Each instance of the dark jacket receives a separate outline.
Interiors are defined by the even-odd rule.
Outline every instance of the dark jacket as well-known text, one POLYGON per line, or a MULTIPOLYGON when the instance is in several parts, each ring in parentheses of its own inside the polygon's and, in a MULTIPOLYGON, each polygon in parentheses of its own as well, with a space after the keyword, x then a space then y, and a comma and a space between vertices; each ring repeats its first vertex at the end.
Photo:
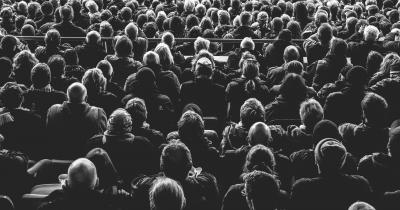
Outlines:
POLYGON ((193 81, 189 81, 182 84, 180 96, 181 102, 181 108, 190 103, 194 103, 198 105, 201 109, 205 117, 206 116, 213 116, 218 117, 219 122, 221 123, 225 122, 226 112, 225 89, 223 86, 216 84, 209 79, 202 78, 198 78, 193 81))
POLYGON ((264 55, 265 55, 265 66, 268 67, 280 66, 284 63, 283 56, 284 51, 286 47, 292 44, 291 42, 279 39, 273 43, 270 44, 266 47, 264 55))
POLYGON ((400 118, 400 98, 399 98, 397 93, 399 93, 400 89, 400 77, 396 77, 394 78, 390 78, 384 79, 376 84, 370 88, 371 91, 378 94, 383 97, 387 101, 388 105, 388 110, 389 122, 391 122, 395 120, 400 118))
POLYGON ((112 93, 103 91, 103 92, 97 94, 89 95, 88 96, 87 101, 90 105, 103 108, 107 116, 109 116, 115 109, 123 107, 122 106, 121 101, 113 94, 112 93))
POLYGON ((367 58, 370 51, 376 51, 382 53, 383 49, 381 44, 377 42, 369 42, 363 41, 361 42, 349 42, 349 55, 351 59, 351 63, 354 65, 359 65, 365 67, 366 65, 367 58))
POLYGON ((44 138, 45 129, 44 124, 40 116, 26 109, 18 108, 19 109, 7 110, 2 110, 0 117, 0 134, 5 138, 5 142, 2 143, 2 147, 12 150, 22 152, 28 155, 31 159, 35 160, 39 160, 45 157, 46 145, 44 138))
POLYGON ((137 72, 138 70, 142 65, 141 63, 131 58, 127 57, 119 57, 115 55, 107 55, 104 59, 110 62, 114 70, 114 73, 111 81, 116 83, 121 87, 123 87, 128 76, 132 74, 137 72))
POLYGON ((156 149, 145 137, 140 136, 136 136, 130 133, 118 135, 109 134, 107 131, 104 135, 97 135, 91 138, 88 142, 88 150, 99 147, 104 149, 108 153, 116 168, 125 183, 129 183, 132 179, 144 174, 150 175, 156 172, 159 167, 157 154, 156 149))
POLYGON ((273 120, 280 119, 300 119, 299 111, 300 105, 302 101, 298 101, 298 100, 294 101, 288 100, 284 98, 284 97, 280 95, 272 102, 266 106, 265 107, 265 118, 266 122, 269 122, 273 120))
POLYGON ((67 98, 66 94, 60 91, 52 90, 45 91, 47 90, 31 89, 24 93, 24 98, 23 107, 27 108, 40 115, 43 120, 45 120, 47 115, 47 112, 50 107, 55 104, 60 104, 67 100, 67 98))
POLYGON ((66 21, 53 25, 53 28, 57 30, 63 38, 64 37, 84 37, 86 36, 86 32, 80 27, 77 26, 71 22, 67 21, 66 21))
POLYGON ((321 44, 321 43, 318 39, 316 33, 308 38, 303 42, 303 47, 306 53, 307 57, 307 62, 310 64, 325 57, 328 52, 330 48, 330 46, 321 44))
POLYGON ((254 32, 252 28, 249 26, 239 26, 237 29, 232 32, 233 37, 236 39, 242 39, 246 37, 251 37, 249 38, 255 39, 259 38, 254 32))
POLYGON ((386 192, 394 191, 400 189, 400 182, 398 178, 400 174, 400 171, 398 165, 398 161, 388 155, 384 153, 376 153, 365 156, 361 159, 358 168, 358 173, 366 178, 370 183, 372 189, 377 196, 381 195, 386 192))
POLYGON ((308 179, 300 179, 293 185, 291 197, 291 206, 290 210, 321 210, 319 209, 330 210, 347 209, 352 204, 357 201, 362 201, 369 202, 371 190, 367 180, 360 176, 355 175, 351 176, 352 175, 337 174, 339 175, 324 176, 308 179))
POLYGON ((64 47, 58 46, 60 47, 53 48, 41 46, 39 46, 35 51, 35 57, 40 61, 38 62, 47 63, 49 58, 53 55, 59 55, 63 56, 64 54, 64 47))
POLYGON ((36 23, 36 27, 39 28, 43 25, 50 22, 54 22, 54 18, 53 15, 44 15, 41 19, 35 22, 36 23))
POLYGON ((334 82, 337 80, 341 70, 343 68, 347 65, 347 60, 345 56, 346 55, 341 55, 335 56, 336 55, 327 54, 324 59, 318 61, 316 68, 316 71, 313 80, 313 88, 317 91, 321 89, 325 84, 334 82))
POLYGON ((88 139, 95 135, 103 133, 106 129, 106 122, 107 120, 106 115, 103 109, 92 106, 86 103, 78 104, 73 104, 65 101, 63 104, 57 104, 50 107, 47 117, 47 129, 49 136, 49 142, 48 151, 52 151, 49 157, 61 159, 68 159, 72 160, 85 155, 87 151, 85 146, 88 139))
POLYGON ((75 49, 77 52, 79 59, 79 65, 86 69, 92 68, 96 67, 97 63, 102 60, 106 56, 106 52, 102 45, 96 45, 82 44, 84 45, 77 46, 75 49))

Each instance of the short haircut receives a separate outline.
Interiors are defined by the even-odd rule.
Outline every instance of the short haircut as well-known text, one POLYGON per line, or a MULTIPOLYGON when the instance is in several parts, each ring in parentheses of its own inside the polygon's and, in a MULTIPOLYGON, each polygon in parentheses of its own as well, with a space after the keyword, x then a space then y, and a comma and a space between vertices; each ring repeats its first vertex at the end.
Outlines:
POLYGON ((145 53, 143 57, 143 65, 147 66, 158 65, 160 64, 160 59, 158 54, 153 51, 149 51, 145 53))
POLYGON ((364 32, 364 40, 367 41, 373 41, 377 40, 379 35, 379 31, 378 28, 372 25, 368 25, 370 26, 365 27, 364 32))
POLYGON ((300 118, 302 122, 305 126, 308 130, 309 129, 313 130, 314 126, 320 121, 324 118, 324 114, 323 109, 319 102, 314 99, 309 99, 301 103, 299 112, 300 118))
POLYGON ((132 54, 132 47, 133 49, 132 41, 126 36, 122 36, 120 37, 119 37, 115 45, 115 51, 117 55, 118 56, 123 57, 127 57, 132 54))
POLYGON ((133 127, 141 127, 146 120, 147 118, 147 110, 146 105, 144 100, 139 98, 133 98, 128 101, 125 107, 125 108, 131 116, 132 117, 132 121, 133 127))
POLYGON ((81 103, 85 101, 87 95, 87 91, 85 86, 82 83, 76 82, 69 86, 67 90, 67 94, 69 102, 74 103, 81 103))
POLYGON ((263 171, 272 174, 276 173, 275 172, 276 163, 275 159, 274 154, 271 149, 270 149, 264 145, 259 144, 254 146, 253 146, 247 154, 245 163, 243 167, 243 173, 247 173, 251 172, 255 170, 263 171))
POLYGON ((284 58, 285 62, 289 62, 294 60, 298 60, 300 56, 298 49, 294 46, 292 45, 290 45, 286 47, 283 54, 283 60, 284 58))
POLYGON ((23 91, 19 85, 17 83, 13 82, 8 82, 1 88, 0 93, 0 98, 5 108, 10 109, 14 109, 20 107, 22 103, 23 99, 23 91))
POLYGON ((255 45, 253 41, 250 37, 245 37, 241 42, 240 46, 242 50, 243 49, 248 50, 250 51, 253 51, 255 49, 255 45))
POLYGON ((150 207, 151 210, 170 210, 172 209, 177 210, 181 210, 185 207, 186 201, 183 189, 175 180, 168 178, 163 177, 159 177, 153 184, 153 185, 150 189, 149 193, 150 207))
POLYGON ((181 142, 176 140, 172 140, 163 148, 160 159, 160 168, 163 173, 168 177, 172 178, 179 181, 186 179, 189 172, 193 166, 191 153, 187 146, 181 142))
POLYGON ((162 36, 161 41, 162 39, 162 42, 166 44, 170 47, 172 48, 174 44, 175 40, 175 39, 173 34, 169 32, 165 32, 162 36))
POLYGON ((307 87, 305 84, 304 78, 301 76, 297 74, 292 73, 288 73, 283 80, 282 84, 279 91, 282 96, 288 100, 294 102, 300 102, 307 98, 307 87))
POLYGON ((66 65, 78 65, 78 61, 79 61, 78 55, 75 49, 67 49, 65 52, 64 58, 65 60, 66 65))
POLYGON ((254 123, 259 122, 263 122, 265 119, 265 111, 263 106, 260 101, 254 98, 251 98, 246 100, 243 104, 240 109, 240 117, 242 125, 246 128, 250 128, 254 123))
POLYGON ((247 26, 251 24, 252 18, 251 14, 248 12, 242 12, 240 15, 240 24, 243 26, 247 26))
POLYGON ((51 83, 51 74, 50 69, 48 65, 44 63, 38 63, 32 68, 31 73, 31 79, 33 87, 39 89, 44 87, 51 83))
POLYGON ((98 181, 97 175, 97 171, 95 165, 89 160, 85 158, 80 158, 71 163, 71 164, 68 169, 68 177, 67 181, 68 186, 72 189, 76 189, 85 190, 89 189, 93 190, 95 188, 98 181))
POLYGON ((285 73, 294 73, 300 75, 301 75, 304 69, 304 67, 302 63, 300 61, 296 60, 293 60, 289 62, 284 65, 284 66, 285 73))
POLYGON ((361 102, 361 106, 365 120, 367 120, 368 124, 371 126, 376 126, 383 127, 387 124, 386 119, 386 114, 388 106, 388 105, 385 99, 379 95, 374 93, 368 93, 361 102))
POLYGON ((332 27, 327 23, 323 23, 318 29, 318 37, 321 42, 325 44, 329 44, 329 42, 332 38, 333 36, 332 27))
POLYGON ((250 128, 248 134, 248 141, 251 146, 253 146, 259 144, 265 145, 268 146, 272 141, 272 136, 270 128, 263 122, 255 122, 250 128))
POLYGON ((64 21, 71 21, 74 17, 74 12, 71 6, 67 5, 62 6, 59 10, 60 16, 63 22, 64 21))
POLYGON ((275 177, 265 172, 257 171, 253 171, 244 177, 245 186, 244 190, 247 198, 247 200, 251 200, 253 204, 255 209, 276 209, 278 204, 277 200, 279 200, 279 193, 280 193, 278 181, 275 178, 275 177))
POLYGON ((101 41, 101 37, 99 33, 100 32, 95 31, 91 31, 87 33, 86 38, 86 43, 91 44, 96 44, 100 42, 101 41))
POLYGON ((188 111, 184 113, 183 113, 181 117, 178 122, 178 132, 180 137, 183 142, 190 141, 203 137, 204 133, 204 122, 200 115, 192 111, 188 111))
POLYGON ((106 60, 102 60, 100 61, 99 61, 96 67, 97 68, 101 70, 104 76, 107 80, 108 81, 110 81, 113 74, 113 68, 110 62, 106 60))
POLYGON ((369 204, 365 202, 360 201, 356 201, 358 202, 353 203, 349 208, 348 210, 375 210, 375 208, 369 204))
POLYGON ((45 36, 45 40, 46 46, 56 46, 60 44, 61 40, 61 36, 59 32, 55 29, 51 29, 48 31, 47 32, 45 36))
POLYGON ((60 77, 64 74, 65 70, 66 63, 64 57, 63 57, 60 55, 56 54, 56 55, 51 56, 47 62, 51 72, 52 77, 60 78, 58 77, 60 77))
POLYGON ((138 28, 134 23, 130 23, 125 27, 124 31, 126 36, 127 36, 132 40, 136 40, 138 35, 138 28))

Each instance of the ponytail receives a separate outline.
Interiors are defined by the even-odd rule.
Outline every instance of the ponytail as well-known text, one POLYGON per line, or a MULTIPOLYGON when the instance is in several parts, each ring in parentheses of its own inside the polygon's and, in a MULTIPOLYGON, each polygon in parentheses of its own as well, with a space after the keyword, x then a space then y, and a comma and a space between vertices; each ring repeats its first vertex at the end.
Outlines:
POLYGON ((256 85, 254 80, 252 79, 250 80, 248 80, 245 85, 245 91, 249 94, 250 94, 254 93, 256 89, 256 85))

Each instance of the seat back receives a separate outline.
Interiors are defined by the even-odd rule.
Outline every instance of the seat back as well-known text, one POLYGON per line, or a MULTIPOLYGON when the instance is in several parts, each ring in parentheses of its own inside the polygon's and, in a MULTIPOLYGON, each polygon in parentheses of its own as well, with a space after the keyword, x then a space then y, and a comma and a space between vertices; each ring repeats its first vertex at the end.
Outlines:
POLYGON ((12 201, 9 197, 4 195, 0 195, 0 209, 3 210, 15 210, 14 205, 12 201))
POLYGON ((38 171, 36 176, 36 180, 37 180, 36 184, 40 184, 57 183, 59 182, 58 177, 61 174, 67 173, 68 168, 69 166, 72 162, 72 160, 51 160, 51 163, 45 166, 38 171))

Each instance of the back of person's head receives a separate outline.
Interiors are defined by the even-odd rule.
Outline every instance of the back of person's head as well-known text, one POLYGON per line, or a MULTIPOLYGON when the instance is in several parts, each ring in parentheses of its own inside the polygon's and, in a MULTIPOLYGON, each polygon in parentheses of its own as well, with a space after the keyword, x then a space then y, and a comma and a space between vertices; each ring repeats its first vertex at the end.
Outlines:
POLYGON ((143 57, 143 64, 146 66, 151 66, 149 67, 155 66, 160 64, 160 59, 158 54, 153 51, 149 51, 145 53, 143 57))
POLYGON ((97 189, 107 189, 110 187, 115 186, 119 182, 119 178, 115 168, 108 154, 104 149, 100 148, 94 148, 87 153, 85 157, 88 159, 95 165, 97 173, 99 180, 99 184, 97 189))
POLYGON ((62 57, 62 56, 57 54, 50 57, 47 63, 50 68, 51 74, 53 78, 60 78, 64 74, 65 70, 66 63, 64 57, 62 57))
POLYGON ((95 13, 99 11, 99 8, 95 1, 91 0, 90 0, 86 2, 86 6, 90 13, 95 13))
POLYGON ((272 141, 272 137, 270 129, 265 123, 261 122, 256 122, 250 127, 247 138, 249 145, 253 146, 259 144, 265 145, 268 146, 272 141))
POLYGON ((300 24, 296 21, 292 21, 294 20, 287 22, 287 29, 291 31, 292 39, 300 39, 301 37, 301 29, 300 24))
POLYGON ((86 38, 86 43, 89 44, 96 45, 94 44, 99 44, 101 40, 101 36, 100 36, 99 32, 95 31, 89 31, 91 32, 87 33, 86 38))
POLYGON ((41 8, 41 12, 45 15, 51 15, 53 12, 53 5, 48 1, 44 1, 41 5, 40 10, 41 8))
POLYGON ((17 83, 13 82, 7 82, 0 90, 0 99, 5 108, 9 109, 13 109, 18 108, 21 106, 23 99, 23 91, 19 85, 17 83))
POLYGON ((259 122, 263 122, 265 118, 265 111, 263 106, 260 101, 254 98, 251 98, 246 100, 243 104, 240 109, 240 119, 242 124, 244 128, 249 129, 254 123, 259 122))
POLYGON ((125 109, 119 108, 112 112, 107 122, 107 129, 106 133, 112 135, 123 135, 128 133, 131 132, 132 126, 132 120, 131 116, 125 109))
POLYGON ((68 169, 68 171, 67 186, 72 190, 78 190, 76 191, 83 190, 94 190, 98 183, 97 171, 95 165, 89 160, 85 158, 80 158, 71 163, 71 164, 68 169))
POLYGON ((278 37, 279 40, 283 40, 288 42, 291 41, 292 37, 292 33, 291 31, 287 29, 284 29, 280 31, 278 37))
POLYGON ((74 12, 71 6, 67 5, 62 6, 59 10, 60 16, 63 22, 64 21, 71 21, 74 17, 74 12))
POLYGON ((340 139, 340 136, 339 131, 337 125, 333 122, 329 120, 321 120, 314 126, 313 131, 313 138, 314 144, 316 144, 323 139, 328 138, 340 139))
POLYGON ((330 46, 331 44, 330 50, 330 54, 337 56, 345 56, 347 51, 347 46, 348 48, 346 41, 342 40, 344 39, 337 38, 332 39, 330 46))
POLYGON ((130 21, 128 20, 132 19, 132 9, 128 7, 123 7, 120 12, 121 19, 124 21, 130 21))
POLYGON ((56 30, 55 29, 51 29, 46 33, 45 38, 46 47, 55 47, 59 45, 61 41, 61 37, 60 33, 56 30))
POLYGON ((307 87, 304 80, 300 75, 292 73, 288 73, 285 77, 279 90, 280 94, 287 100, 295 102, 301 102, 306 99, 307 93, 307 87))
POLYGON ((363 88, 368 82, 368 75, 367 71, 364 67, 360 66, 355 66, 349 70, 346 75, 346 81, 352 86, 356 88, 363 88))
POLYGON ((138 128, 142 127, 147 118, 147 110, 146 105, 143 99, 137 98, 133 98, 128 101, 125 107, 125 108, 132 118, 132 124, 133 128, 138 128))
POLYGON ((169 28, 172 33, 177 37, 182 37, 184 34, 185 24, 181 17, 177 16, 173 16, 170 20, 169 24, 169 28))
POLYGON ((273 18, 271 22, 271 26, 274 31, 275 32, 277 33, 281 31, 283 27, 283 22, 281 18, 280 17, 277 17, 273 18))
POLYGON ((204 50, 208 50, 210 46, 210 41, 205 39, 201 37, 197 37, 197 38, 194 43, 195 54, 198 54, 201 50, 206 49, 204 50))
POLYGON ((249 51, 253 51, 255 49, 255 45, 253 41, 250 37, 245 37, 241 42, 240 47, 241 49, 249 51))
POLYGON ((115 51, 117 56, 122 57, 127 57, 131 55, 132 53, 132 47, 133 49, 132 41, 126 36, 122 36, 120 37, 119 37, 115 45, 115 51))
POLYGON ((245 91, 250 94, 254 93, 256 90, 257 89, 255 80, 259 75, 259 64, 257 60, 251 59, 247 59, 243 61, 242 66, 242 73, 244 77, 245 77, 247 81, 245 85, 245 91))
POLYGON ((150 189, 149 194, 150 206, 150 210, 181 210, 185 207, 186 201, 183 189, 175 180, 168 178, 164 177, 160 177, 155 181, 150 189))
POLYGON ((147 22, 148 22, 148 17, 144 14, 140 14, 137 19, 136 24, 137 22, 138 27, 143 29, 143 25, 147 22))
POLYGON ((367 70, 369 75, 372 75, 378 71, 383 61, 383 55, 376 51, 371 51, 368 55, 366 65, 367 70))
MULTIPOLYGON (((215 67, 214 56, 209 51, 205 50, 201 50, 194 58, 192 61, 192 69, 195 73, 197 67, 199 67, 203 65, 210 66, 213 71, 215 67), (206 58, 207 59, 202 59, 202 58, 206 58), (199 60, 201 59, 201 61, 199 60), (200 64, 199 62, 200 61, 200 64)), ((202 69, 205 70, 207 69, 202 69)))
POLYGON ((138 35, 138 28, 134 23, 130 23, 125 27, 124 31, 126 36, 127 36, 132 40, 136 40, 138 35))
POLYGON ((253 146, 247 154, 245 163, 243 167, 243 171, 244 173, 248 173, 257 170, 266 172, 270 174, 275 174, 276 161, 275 160, 274 154, 271 149, 261 144, 260 144, 253 146))
POLYGON ((344 164, 346 159, 347 153, 345 146, 339 141, 335 139, 331 138, 325 138, 319 142, 316 146, 314 151, 315 159, 317 165, 319 170, 319 173, 322 174, 330 175, 338 173, 342 168, 344 164))
POLYGON ((244 191, 246 196, 247 203, 249 207, 249 209, 256 210, 262 209, 267 210, 273 210, 277 208, 278 204, 277 200, 279 200, 279 195, 280 193, 278 181, 274 177, 274 176, 265 172, 257 171, 253 171, 245 176, 244 180, 245 182, 245 187, 244 191))
POLYGON ((303 125, 308 129, 313 130, 315 125, 323 119, 324 117, 323 109, 319 102, 314 99, 308 99, 301 104, 300 107, 299 115, 303 125))
POLYGON ((240 22, 241 26, 250 26, 252 21, 252 17, 250 13, 248 12, 242 12, 240 15, 240 22))
POLYGON ((103 76, 108 80, 106 81, 110 81, 113 74, 113 68, 110 62, 106 60, 103 60, 99 61, 96 67, 97 68, 101 70, 103 74, 103 76))
POLYGON ((304 67, 302 63, 300 61, 296 60, 293 60, 285 64, 284 65, 284 70, 286 74, 290 73, 294 73, 300 75, 301 75, 304 69, 304 67))
POLYGON ((375 208, 369 204, 365 202, 360 201, 356 201, 358 202, 353 203, 349 208, 348 210, 375 210, 375 208))
POLYGON ((82 78, 82 84, 86 87, 89 97, 94 97, 104 91, 106 87, 107 81, 103 74, 101 70, 96 68, 94 68, 86 71, 82 78))
POLYGON ((76 82, 75 82, 68 87, 67 92, 68 101, 72 103, 81 103, 85 101, 87 96, 87 92, 86 88, 82 83, 76 82))
POLYGON ((165 32, 162 37, 161 40, 163 41, 161 42, 167 44, 171 49, 174 46, 175 42, 175 38, 173 34, 169 32, 165 32))
POLYGON ((364 40, 370 42, 376 41, 377 40, 379 35, 379 32, 378 28, 372 25, 368 25, 370 26, 365 27, 363 35, 364 35, 364 40))
POLYGON ((183 113, 181 117, 178 122, 178 132, 181 139, 185 144, 196 144, 200 143, 199 139, 203 137, 204 133, 204 122, 200 115, 192 111, 188 111, 184 113, 183 113))
POLYGON ((12 35, 5 35, 1 40, 0 45, 1 43, 1 48, 6 51, 10 52, 11 51, 15 51, 16 47, 17 47, 18 41, 16 37, 12 35))
POLYGON ((290 45, 286 47, 283 54, 283 58, 285 62, 289 62, 294 60, 298 60, 300 56, 300 54, 297 48, 298 47, 292 46, 294 45, 290 45))
POLYGON ((99 32, 102 37, 113 37, 114 33, 114 31, 111 24, 107 21, 103 21, 100 23, 100 27, 99 32))
POLYGON ((163 66, 169 66, 174 64, 174 61, 173 56, 170 49, 168 45, 163 43, 159 43, 154 50, 158 55, 160 60, 160 65, 163 66))
POLYGON ((21 35, 24 36, 35 36, 35 30, 33 26, 29 24, 22 26, 21 31, 21 35))
POLYGON ((333 35, 332 27, 328 24, 327 23, 323 23, 318 29, 317 35, 318 33, 318 38, 321 42, 323 44, 329 44, 330 40, 332 39, 333 35))
POLYGON ((230 23, 230 17, 229 13, 225 10, 218 10, 218 19, 220 24, 223 25, 229 25, 230 23))
POLYGON ((324 12, 317 12, 315 16, 315 23, 318 28, 321 24, 329 22, 328 21, 328 15, 324 12))
POLYGON ((66 65, 78 65, 79 62, 78 55, 75 49, 67 49, 65 52, 64 57, 66 65))
POLYGON ((181 142, 176 140, 171 141, 163 148, 160 159, 160 170, 168 177, 179 181, 183 181, 187 177, 189 172, 193 166, 191 153, 187 146, 181 142))
POLYGON ((51 73, 50 69, 48 65, 44 63, 38 63, 32 68, 31 73, 31 78, 32 84, 34 88, 39 89, 43 88, 50 84, 51 80, 51 73))
POLYGON ((387 147, 388 149, 389 155, 393 158, 398 161, 400 161, 400 127, 394 127, 396 128, 392 128, 389 133, 389 139, 387 147))
POLYGON ((386 116, 388 105, 385 99, 379 95, 374 93, 368 93, 364 98, 361 103, 361 107, 363 112, 363 117, 366 124, 370 126, 377 127, 375 126, 382 127, 387 127, 386 116))
POLYGON ((16 17, 15 20, 15 25, 17 30, 22 29, 23 25, 25 24, 26 18, 25 16, 21 15, 20 15, 16 17))
POLYGON ((213 73, 213 66, 212 62, 209 58, 205 57, 201 57, 203 58, 198 59, 196 63, 195 72, 196 77, 211 78, 211 77, 213 73))

